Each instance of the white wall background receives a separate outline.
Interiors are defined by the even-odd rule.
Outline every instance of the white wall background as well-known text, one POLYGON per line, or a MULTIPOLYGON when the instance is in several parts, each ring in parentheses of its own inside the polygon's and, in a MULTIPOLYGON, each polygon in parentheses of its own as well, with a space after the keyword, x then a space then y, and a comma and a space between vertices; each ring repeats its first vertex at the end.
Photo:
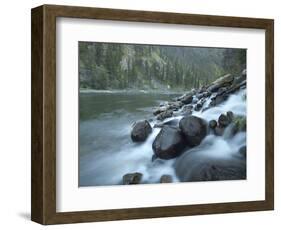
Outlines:
POLYGON ((281 217, 281 200, 279 195, 281 191, 280 175, 281 171, 280 156, 281 144, 279 140, 281 136, 281 125, 280 121, 281 109, 280 104, 281 90, 277 87, 281 85, 280 78, 281 70, 279 65, 281 49, 279 42, 281 38, 281 18, 279 1, 273 0, 254 1, 236 0, 157 0, 143 0, 139 1, 121 0, 79 0, 75 1, 65 0, 42 0, 22 1, 10 0, 1 2, 0 13, 0 26, 1 30, 0 41, 0 100, 1 104, 0 121, 0 181, 1 185, 0 192, 0 229, 43 229, 44 227, 29 221, 30 215, 30 9, 41 4, 60 4, 145 10, 182 12, 189 13, 209 14, 271 18, 275 18, 275 103, 275 184, 275 211, 199 216, 123 221, 50 226, 49 229, 108 229, 140 229, 155 228, 168 229, 180 227, 190 229, 231 229, 259 228, 276 229, 281 217))

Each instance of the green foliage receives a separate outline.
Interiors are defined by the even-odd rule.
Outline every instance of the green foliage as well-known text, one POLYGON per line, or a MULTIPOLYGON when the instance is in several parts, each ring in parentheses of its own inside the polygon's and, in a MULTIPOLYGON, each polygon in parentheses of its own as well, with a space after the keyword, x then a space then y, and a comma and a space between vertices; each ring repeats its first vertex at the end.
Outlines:
POLYGON ((246 68, 246 49, 225 49, 223 55, 224 55, 223 64, 223 68, 224 68, 226 72, 230 72, 236 74, 241 73, 242 70, 246 68))
POLYGON ((106 43, 84 42, 79 42, 79 68, 80 88, 103 89, 126 89, 130 88, 135 89, 189 89, 208 84, 224 73, 235 68, 235 70, 244 63, 246 57, 243 56, 241 50, 237 49, 201 48, 183 47, 148 45, 135 45, 106 43))
POLYGON ((247 123, 246 118, 245 116, 236 116, 234 119, 234 126, 237 131, 246 131, 246 127, 247 123))

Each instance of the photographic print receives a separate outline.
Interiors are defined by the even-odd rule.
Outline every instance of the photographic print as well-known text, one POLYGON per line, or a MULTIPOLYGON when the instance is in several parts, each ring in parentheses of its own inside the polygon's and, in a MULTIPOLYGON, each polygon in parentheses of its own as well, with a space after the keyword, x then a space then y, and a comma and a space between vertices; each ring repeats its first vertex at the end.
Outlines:
POLYGON ((247 78, 246 65, 246 49, 157 45, 90 42, 79 41, 78 45, 79 51, 79 186, 127 185, 232 180, 246 180, 246 102, 247 98, 246 89, 247 78))

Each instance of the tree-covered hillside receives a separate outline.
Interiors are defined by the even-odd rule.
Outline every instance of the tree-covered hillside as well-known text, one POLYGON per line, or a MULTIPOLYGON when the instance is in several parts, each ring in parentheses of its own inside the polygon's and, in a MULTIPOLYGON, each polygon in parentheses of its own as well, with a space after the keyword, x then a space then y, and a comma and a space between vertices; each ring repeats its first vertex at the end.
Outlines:
POLYGON ((204 48, 185 47, 150 45, 134 45, 110 43, 79 42, 79 70, 80 88, 101 89, 145 89, 143 90, 154 89, 162 90, 169 89, 189 89, 210 83, 222 75, 229 72, 234 74, 239 72, 246 67, 246 50, 240 49, 204 48))

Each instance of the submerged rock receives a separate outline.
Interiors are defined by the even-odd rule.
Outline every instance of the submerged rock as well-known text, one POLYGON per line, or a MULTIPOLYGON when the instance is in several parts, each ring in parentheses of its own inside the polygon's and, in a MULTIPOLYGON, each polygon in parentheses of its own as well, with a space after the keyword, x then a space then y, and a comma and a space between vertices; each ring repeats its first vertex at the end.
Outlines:
POLYGON ((143 174, 141 173, 136 172, 134 173, 129 173, 124 175, 123 178, 123 184, 126 185, 139 184, 141 181, 143 174))
POLYGON ((196 151, 196 154, 188 153, 182 155, 176 160, 175 167, 176 173, 181 182, 204 181, 230 180, 239 180, 246 179, 246 162, 244 158, 237 158, 223 159, 213 158, 210 156, 202 159, 202 154, 196 151))
POLYGON ((140 121, 134 124, 133 128, 131 132, 131 139, 135 142, 142 142, 146 140, 148 136, 152 131, 152 129, 148 121, 146 120, 142 121, 140 121))
POLYGON ((246 158, 247 150, 247 148, 245 144, 244 146, 240 147, 239 152, 239 153, 242 157, 246 158))
POLYGON ((201 118, 194 116, 188 116, 181 119, 179 125, 180 129, 184 135, 187 143, 190 147, 196 146, 200 144, 207 134, 207 125, 205 121, 201 118))
POLYGON ((223 127, 221 127, 217 126, 214 130, 215 135, 220 136, 222 136, 224 133, 225 128, 223 127))
POLYGON ((181 133, 178 129, 167 126, 164 126, 159 133, 155 139, 152 146, 154 152, 156 156, 157 157, 163 159, 171 159, 176 157, 180 155, 181 154, 183 149, 185 149, 186 145, 184 138, 181 133))
POLYGON ((172 183, 173 182, 172 177, 171 175, 162 175, 160 179, 160 183, 172 183))
POLYGON ((230 164, 221 164, 215 163, 213 164, 206 164, 196 173, 195 171, 192 176, 191 174, 190 181, 207 181, 226 180, 237 180, 246 179, 246 168, 243 167, 243 169, 240 165, 230 164))

